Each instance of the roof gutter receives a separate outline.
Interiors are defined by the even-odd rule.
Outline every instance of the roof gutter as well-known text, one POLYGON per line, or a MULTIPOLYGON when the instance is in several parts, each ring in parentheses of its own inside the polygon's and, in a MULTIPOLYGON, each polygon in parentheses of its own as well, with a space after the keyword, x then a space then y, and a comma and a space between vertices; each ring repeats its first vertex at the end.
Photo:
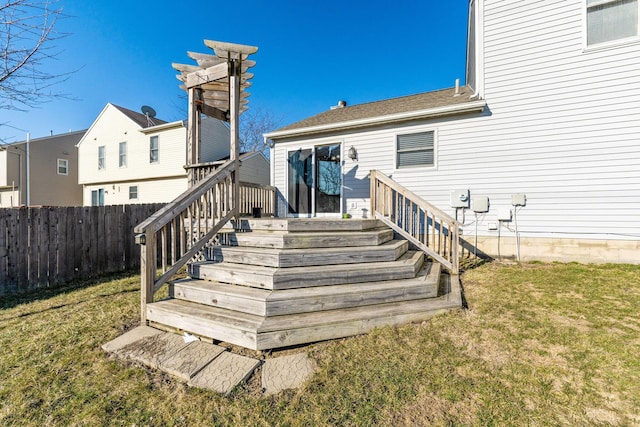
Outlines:
POLYGON ((418 119, 424 119, 475 112, 482 112, 486 106, 486 100, 478 100, 462 104, 445 106, 422 110, 386 115, 348 121, 288 130, 270 132, 263 135, 266 140, 321 133, 340 130, 346 130, 364 127, 372 125, 379 125, 418 119))
POLYGON ((179 120, 173 122, 165 123, 145 128, 139 129, 139 132, 146 134, 155 132, 168 129, 180 127, 186 127, 184 122, 183 120, 179 120))

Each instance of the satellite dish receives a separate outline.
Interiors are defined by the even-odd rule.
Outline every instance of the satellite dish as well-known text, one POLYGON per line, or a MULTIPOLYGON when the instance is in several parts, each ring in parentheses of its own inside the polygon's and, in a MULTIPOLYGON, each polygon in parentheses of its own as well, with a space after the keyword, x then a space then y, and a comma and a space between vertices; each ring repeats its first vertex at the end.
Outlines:
POLYGON ((141 107, 141 109, 142 113, 146 115, 149 118, 155 118, 156 114, 156 112, 152 107, 145 105, 141 107))

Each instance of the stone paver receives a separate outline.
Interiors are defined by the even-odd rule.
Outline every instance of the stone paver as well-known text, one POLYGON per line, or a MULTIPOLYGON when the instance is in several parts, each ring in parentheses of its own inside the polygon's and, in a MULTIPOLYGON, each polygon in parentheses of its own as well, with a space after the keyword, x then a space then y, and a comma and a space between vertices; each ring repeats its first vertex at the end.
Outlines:
POLYGON ((198 341, 191 342, 176 353, 164 358, 159 361, 159 369, 182 379, 188 381, 204 368, 208 364, 226 350, 224 347, 198 341))
POLYGON ((141 326, 129 331, 115 339, 101 346, 103 350, 109 353, 114 353, 131 344, 144 338, 161 334, 163 331, 146 326, 141 326))
MULTIPOLYGON (((186 342, 182 336, 165 332, 146 326, 140 326, 103 345, 103 350, 124 359, 132 359, 175 376, 187 382, 190 386, 209 389, 219 393, 228 394, 239 384, 247 379, 262 362, 258 360, 228 352, 226 348, 201 341, 186 342)), ((304 353, 266 359, 262 373, 262 384, 264 393, 268 395, 292 388, 299 388, 315 370, 315 363, 304 353)))
POLYGON ((299 388, 315 370, 315 365, 312 359, 309 358, 306 353, 297 353, 299 354, 290 355, 268 359, 265 362, 262 371, 262 385, 264 394, 268 395, 280 392, 286 389, 299 388))
POLYGON ((170 333, 162 333, 162 334, 150 336, 129 344, 116 352, 126 358, 130 358, 140 362, 153 368, 159 368, 160 361, 176 353, 188 345, 181 336, 170 333))
POLYGON ((227 352, 222 353, 187 383, 191 386, 208 389, 224 394, 228 394, 239 384, 248 378, 255 369, 261 364, 259 360, 227 352))

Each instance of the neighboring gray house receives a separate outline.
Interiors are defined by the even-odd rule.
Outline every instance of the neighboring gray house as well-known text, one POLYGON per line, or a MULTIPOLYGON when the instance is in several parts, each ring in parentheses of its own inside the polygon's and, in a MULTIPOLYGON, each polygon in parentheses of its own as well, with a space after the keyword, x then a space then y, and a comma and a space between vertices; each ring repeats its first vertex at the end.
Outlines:
POLYGON ((272 184, 278 188, 280 200, 279 214, 294 216, 320 216, 350 214, 356 217, 369 215, 369 170, 377 169, 462 222, 463 239, 489 254, 526 259, 640 263, 640 71, 639 1, 570 0, 551 2, 508 2, 497 0, 470 0, 466 86, 352 106, 340 106, 264 135, 272 141, 271 162, 272 184))
POLYGON ((14 207, 27 205, 36 206, 77 206, 82 205, 82 186, 78 184, 78 154, 75 146, 84 134, 85 130, 74 132, 22 141, 10 144, 0 145, 0 207, 14 207))

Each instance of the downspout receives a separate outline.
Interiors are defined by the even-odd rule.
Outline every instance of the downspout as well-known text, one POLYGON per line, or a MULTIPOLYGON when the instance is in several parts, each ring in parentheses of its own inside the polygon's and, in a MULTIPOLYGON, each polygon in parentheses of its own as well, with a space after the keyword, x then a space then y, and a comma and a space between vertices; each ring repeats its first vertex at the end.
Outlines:
POLYGON ((475 22, 475 53, 476 71, 475 69, 476 77, 476 87, 474 92, 470 95, 469 99, 477 98, 480 94, 480 88, 484 86, 484 57, 483 53, 484 45, 484 41, 483 23, 483 0, 476 0, 475 5, 476 5, 475 22))
POLYGON ((26 207, 30 206, 30 154, 29 156, 30 148, 30 134, 31 133, 27 132, 26 145, 26 174, 25 185, 26 203, 26 207))

